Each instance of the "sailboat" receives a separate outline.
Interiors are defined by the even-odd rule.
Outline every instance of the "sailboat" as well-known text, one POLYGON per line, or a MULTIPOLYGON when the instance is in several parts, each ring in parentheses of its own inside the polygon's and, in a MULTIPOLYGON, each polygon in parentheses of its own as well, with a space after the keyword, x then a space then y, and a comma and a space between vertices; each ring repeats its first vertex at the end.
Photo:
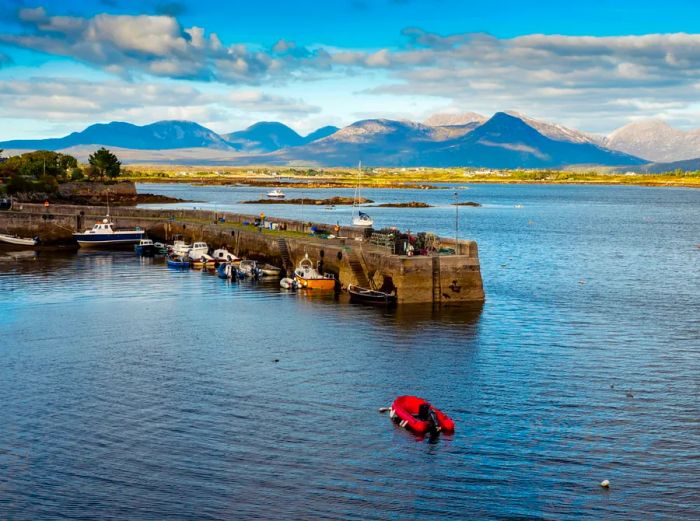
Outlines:
POLYGON ((353 200, 353 213, 352 224, 355 226, 368 227, 372 227, 374 223, 372 218, 366 213, 360 210, 360 206, 361 174, 362 172, 361 161, 358 166, 358 181, 353 200), (357 210, 357 215, 355 215, 355 210, 357 210))

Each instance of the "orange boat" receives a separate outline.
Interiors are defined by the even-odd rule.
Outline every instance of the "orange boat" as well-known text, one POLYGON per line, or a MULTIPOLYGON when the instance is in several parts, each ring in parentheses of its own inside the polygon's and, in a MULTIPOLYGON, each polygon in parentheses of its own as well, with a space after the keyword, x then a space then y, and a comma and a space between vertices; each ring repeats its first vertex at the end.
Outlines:
POLYGON ((336 285, 336 281, 334 276, 330 274, 321 274, 314 268, 311 260, 309 258, 307 253, 299 264, 294 274, 294 278, 301 288, 320 290, 334 290, 336 285))

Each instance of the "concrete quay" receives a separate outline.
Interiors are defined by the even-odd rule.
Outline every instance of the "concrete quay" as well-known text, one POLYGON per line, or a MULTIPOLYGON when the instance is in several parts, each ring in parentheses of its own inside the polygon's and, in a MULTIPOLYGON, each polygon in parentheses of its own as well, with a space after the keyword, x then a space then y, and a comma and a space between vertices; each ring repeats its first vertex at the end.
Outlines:
MULTIPOLYGON (((130 207, 115 207, 110 209, 110 217, 119 228, 140 227, 154 240, 170 241, 174 235, 182 235, 187 241, 205 241, 212 248, 225 247, 239 256, 266 260, 291 272, 306 253, 315 262, 323 260, 323 270, 335 273, 344 287, 350 284, 380 288, 395 287, 398 304, 431 303, 438 305, 479 304, 485 300, 476 241, 439 238, 439 246, 454 249, 455 254, 397 255, 388 247, 377 244, 365 229, 354 227, 342 227, 336 231, 332 225, 266 217, 277 229, 266 229, 250 225, 260 216, 197 210, 163 209, 145 209, 130 207), (325 239, 311 233, 313 228, 326 230, 339 237, 332 239, 325 239)), ((100 206, 51 205, 47 208, 40 204, 16 203, 11 210, 0 211, 0 232, 17 234, 26 237, 40 236, 43 245, 62 245, 75 244, 71 233, 89 228, 107 214, 107 207, 100 206)))

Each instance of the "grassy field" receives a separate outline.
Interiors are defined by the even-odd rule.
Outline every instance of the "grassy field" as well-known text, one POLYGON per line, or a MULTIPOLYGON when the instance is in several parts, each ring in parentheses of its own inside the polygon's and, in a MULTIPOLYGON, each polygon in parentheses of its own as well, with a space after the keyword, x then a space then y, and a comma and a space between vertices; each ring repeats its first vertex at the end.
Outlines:
MULTIPOLYGON (((503 183, 566 184, 600 184, 623 185, 700 187, 700 172, 671 172, 660 174, 622 174, 607 170, 483 170, 456 168, 368 168, 363 170, 362 183, 364 187, 385 188, 400 188, 409 184, 414 187, 416 183, 427 188, 433 183, 503 183)), ((317 169, 254 167, 219 167, 215 168, 191 167, 131 166, 124 173, 123 178, 139 182, 185 182, 199 184, 238 184, 260 186, 275 186, 288 180, 303 181, 310 187, 333 187, 354 186, 357 181, 357 170, 337 168, 317 169)))

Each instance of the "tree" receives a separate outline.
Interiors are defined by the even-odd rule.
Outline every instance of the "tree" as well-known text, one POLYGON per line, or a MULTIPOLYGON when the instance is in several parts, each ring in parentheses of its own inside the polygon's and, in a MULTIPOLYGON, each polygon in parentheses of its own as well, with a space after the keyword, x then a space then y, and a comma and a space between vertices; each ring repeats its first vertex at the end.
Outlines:
POLYGON ((108 150, 103 147, 90 155, 88 161, 90 165, 101 179, 104 180, 105 176, 113 179, 119 176, 120 172, 121 164, 116 155, 113 154, 108 150))

